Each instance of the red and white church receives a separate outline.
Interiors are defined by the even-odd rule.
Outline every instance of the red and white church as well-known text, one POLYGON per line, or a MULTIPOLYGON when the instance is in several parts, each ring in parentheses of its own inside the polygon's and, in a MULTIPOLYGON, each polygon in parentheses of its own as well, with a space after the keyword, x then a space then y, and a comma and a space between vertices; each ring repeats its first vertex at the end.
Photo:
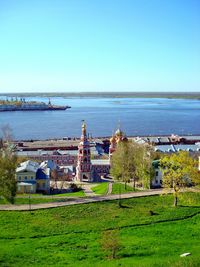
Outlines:
POLYGON ((76 170, 76 175, 75 180, 78 182, 97 182, 101 181, 101 177, 106 175, 109 174, 110 167, 110 163, 109 159, 99 159, 91 160, 90 143, 90 142, 87 136, 86 125, 85 121, 84 123, 83 121, 82 127, 82 131, 81 140, 78 147, 78 158, 76 170))

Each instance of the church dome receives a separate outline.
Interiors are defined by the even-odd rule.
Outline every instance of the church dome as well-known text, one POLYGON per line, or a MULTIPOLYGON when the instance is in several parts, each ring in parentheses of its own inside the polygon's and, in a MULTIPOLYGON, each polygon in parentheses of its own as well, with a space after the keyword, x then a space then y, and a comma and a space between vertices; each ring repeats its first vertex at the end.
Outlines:
POLYGON ((124 134, 120 128, 116 130, 115 135, 118 136, 123 136, 124 134))

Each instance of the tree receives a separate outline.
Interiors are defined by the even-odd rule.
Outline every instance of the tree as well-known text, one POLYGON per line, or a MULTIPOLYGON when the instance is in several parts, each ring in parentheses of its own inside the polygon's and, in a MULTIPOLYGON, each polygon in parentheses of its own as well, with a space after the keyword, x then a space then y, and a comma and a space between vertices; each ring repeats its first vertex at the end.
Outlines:
POLYGON ((0 150, 0 196, 2 196, 6 199, 11 203, 12 203, 13 205, 16 194, 17 188, 15 175, 17 163, 17 158, 15 154, 13 152, 13 146, 11 142, 10 141, 10 135, 11 137, 10 133, 9 135, 10 127, 8 132, 6 129, 9 129, 5 127, 2 129, 3 135, 3 146, 0 150))
POLYGON ((123 181, 125 184, 131 180, 133 180, 133 186, 135 190, 137 180, 138 181, 141 181, 144 187, 149 188, 151 178, 153 174, 152 162, 153 156, 151 147, 145 144, 138 144, 134 142, 128 141, 130 142, 123 142, 119 143, 115 152, 113 153, 111 161, 111 174, 114 178, 114 179, 123 181))
POLYGON ((51 171, 51 179, 54 183, 52 185, 53 190, 54 189, 58 189, 58 178, 59 178, 58 174, 58 170, 56 169, 55 169, 51 171))
POLYGON ((135 183, 135 178, 136 180, 135 171, 135 162, 134 157, 136 156, 131 142, 120 142, 117 147, 116 151, 113 153, 111 161, 111 174, 114 178, 116 180, 121 181, 125 183, 125 187, 126 189, 126 184, 131 180, 129 179, 134 179, 134 185, 135 183))
POLYGON ((174 198, 174 206, 177 206, 179 193, 185 188, 195 183, 198 183, 200 178, 198 168, 197 169, 198 164, 196 160, 195 160, 190 156, 188 152, 182 151, 180 151, 180 152, 176 154, 172 154, 164 156, 160 161, 160 165, 163 176, 163 185, 167 190, 171 189, 173 190, 174 198))
POLYGON ((8 149, 10 148, 4 148, 0 153, 0 195, 4 197, 6 199, 11 203, 13 204, 14 203, 14 199, 16 195, 16 191, 17 191, 15 174, 17 163, 17 157, 8 149))
POLYGON ((6 124, 1 127, 2 136, 2 140, 6 143, 8 144, 9 142, 10 144, 13 138, 12 134, 12 130, 9 125, 10 124, 6 124))
POLYGON ((117 252, 120 250, 121 246, 119 239, 119 230, 117 229, 113 229, 115 230, 108 230, 103 232, 101 242, 102 249, 105 251, 107 257, 111 259, 115 259, 117 256, 117 252))
POLYGON ((157 157, 156 153, 154 152, 152 146, 151 146, 147 144, 143 144, 137 145, 139 144, 134 144, 135 148, 137 152, 137 157, 135 158, 136 174, 136 175, 141 182, 144 189, 145 188, 150 188, 151 180, 154 176, 155 175, 155 171, 152 165, 152 161, 157 157))

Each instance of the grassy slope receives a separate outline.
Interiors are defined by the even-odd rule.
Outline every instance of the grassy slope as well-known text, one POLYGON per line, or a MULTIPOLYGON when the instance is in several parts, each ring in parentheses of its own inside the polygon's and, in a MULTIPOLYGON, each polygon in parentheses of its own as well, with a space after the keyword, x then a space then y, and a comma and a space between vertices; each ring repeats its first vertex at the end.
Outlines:
POLYGON ((126 184, 126 188, 125 190, 125 185, 120 183, 113 183, 112 190, 112 194, 119 194, 120 190, 121 192, 121 194, 131 192, 135 191, 134 190, 131 186, 127 185, 126 184))
POLYGON ((44 210, 34 211, 33 213, 27 212, 0 212, 0 266, 107 266, 188 266, 199 266, 200 258, 199 252, 200 246, 199 242, 200 238, 200 193, 189 193, 189 200, 182 199, 180 207, 176 208, 170 207, 173 200, 171 195, 162 197, 157 196, 123 200, 123 208, 119 208, 116 201, 112 201, 101 203, 95 203, 44 210), (119 258, 114 260, 107 260, 104 253, 101 249, 101 242, 102 230, 114 228, 120 229, 120 240, 122 247, 118 255, 119 258), (183 259, 179 255, 185 252, 192 252, 190 257, 183 259), (152 210, 156 215, 151 215, 150 210, 152 210))
POLYGON ((98 185, 91 188, 93 192, 97 194, 98 195, 105 195, 107 193, 108 189, 108 183, 106 182, 102 182, 104 183, 101 183, 98 185))

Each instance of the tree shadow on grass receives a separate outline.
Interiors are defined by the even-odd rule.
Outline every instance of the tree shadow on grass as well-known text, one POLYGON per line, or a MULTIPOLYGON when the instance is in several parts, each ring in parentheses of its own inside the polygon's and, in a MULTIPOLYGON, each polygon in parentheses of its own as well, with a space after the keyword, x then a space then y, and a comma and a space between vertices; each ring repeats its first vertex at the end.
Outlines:
POLYGON ((119 208, 132 209, 133 209, 133 206, 129 206, 125 204, 122 204, 122 202, 119 206, 119 208))
POLYGON ((147 256, 151 256, 154 254, 151 252, 137 252, 139 253, 135 252, 123 252, 125 253, 121 252, 123 253, 119 253, 120 258, 124 258, 135 257, 142 257, 147 256))

